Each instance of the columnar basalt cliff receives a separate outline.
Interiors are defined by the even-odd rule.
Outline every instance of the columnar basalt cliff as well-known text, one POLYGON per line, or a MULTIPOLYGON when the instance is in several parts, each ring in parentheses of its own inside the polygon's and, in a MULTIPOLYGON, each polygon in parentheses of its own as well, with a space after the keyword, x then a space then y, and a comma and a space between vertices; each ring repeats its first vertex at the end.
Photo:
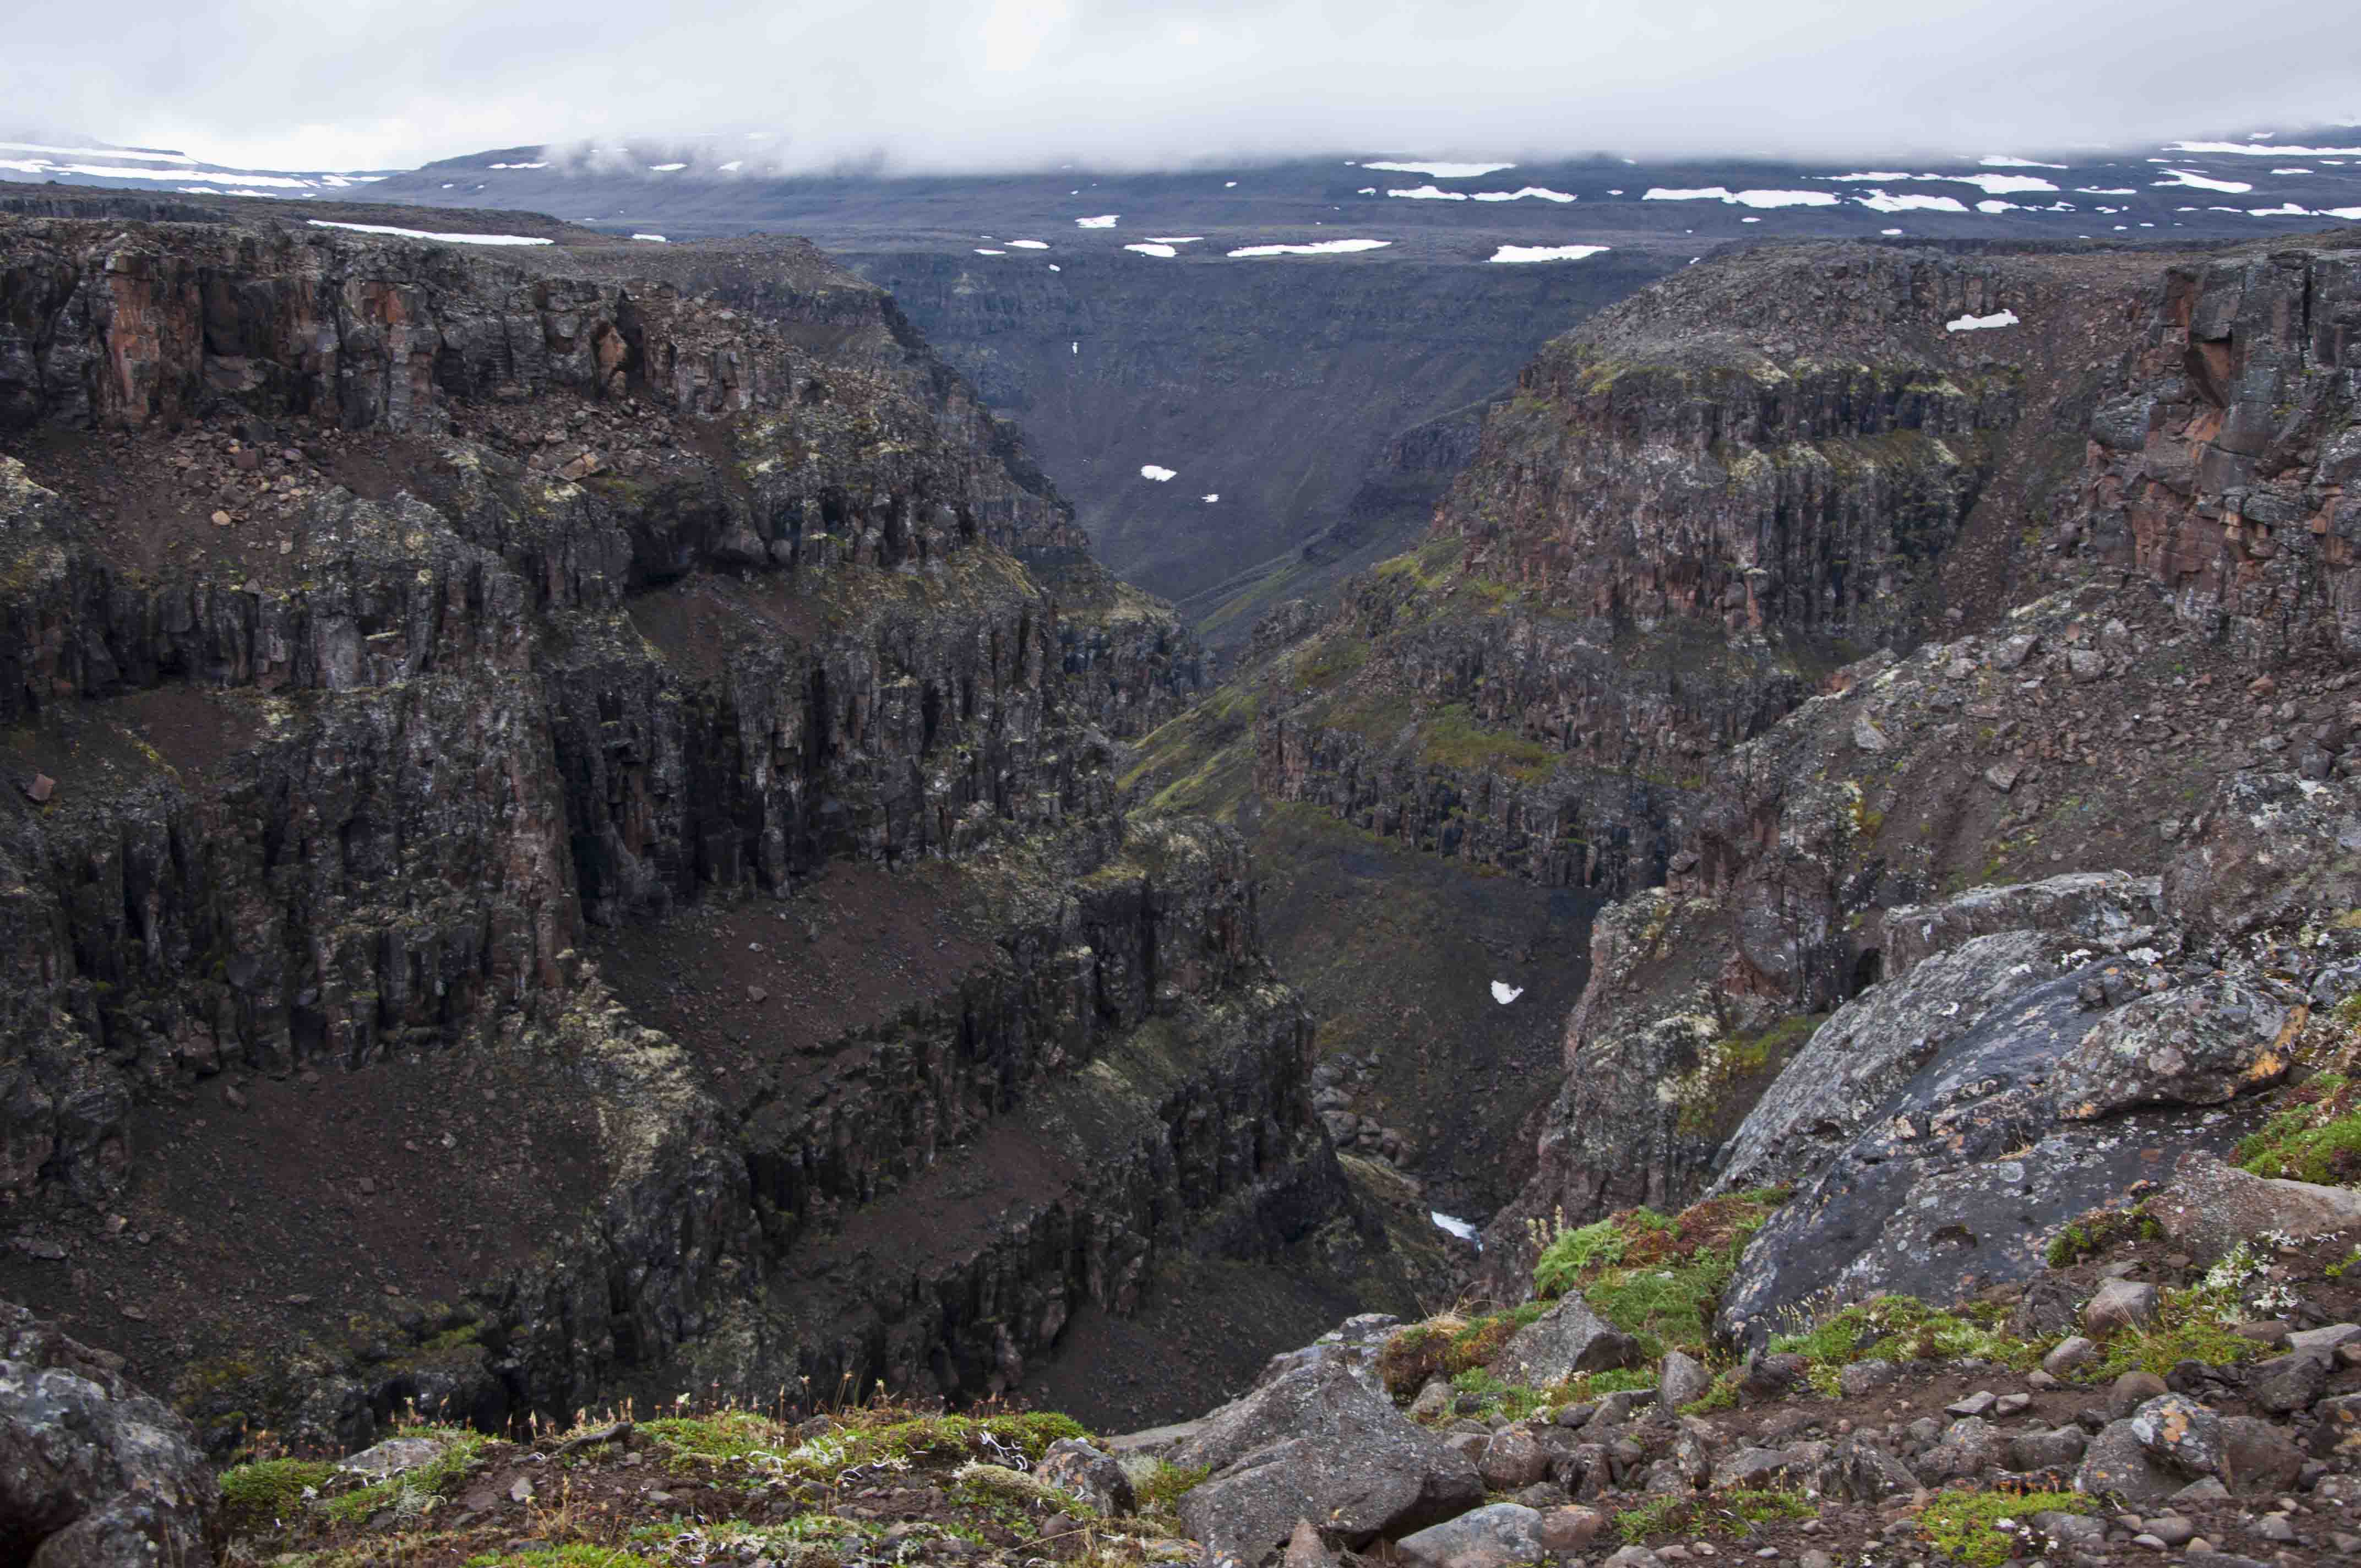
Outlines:
POLYGON ((2058 542, 2157 580, 2173 593, 2179 616, 2226 636, 2251 658, 2268 664, 2322 646, 2349 656, 2361 645, 2361 576, 2355 573, 2355 544, 2361 540, 2361 429, 2354 422, 2361 400, 2361 258, 2351 251, 2311 248, 2240 254, 2169 268, 2126 311, 2127 353, 2098 389, 2077 507, 2058 527, 2058 542))
POLYGON ((781 282, 753 309, 641 279, 602 253, 507 262, 316 231, 28 221, 0 235, 0 721, 10 740, 0 830, 5 1184, 22 1221, 5 1288, 162 1372, 214 1444, 260 1424, 352 1442, 406 1398, 495 1421, 698 1368, 769 1390, 807 1372, 967 1396, 1009 1388, 1083 1303, 1130 1310, 1159 1265, 1196 1248, 1249 1261, 1307 1246, 1382 1288, 1385 1265, 1306 1101, 1301 1009, 1259 956, 1250 879, 1234 837, 1186 823, 1132 828, 1115 808, 1110 738, 1148 728, 1203 677, 1170 609, 1104 577, 1058 496, 875 291, 793 245, 761 249, 781 282), (849 1291, 836 1258, 963 1168, 1022 1173, 972 1224, 923 1225, 849 1291))

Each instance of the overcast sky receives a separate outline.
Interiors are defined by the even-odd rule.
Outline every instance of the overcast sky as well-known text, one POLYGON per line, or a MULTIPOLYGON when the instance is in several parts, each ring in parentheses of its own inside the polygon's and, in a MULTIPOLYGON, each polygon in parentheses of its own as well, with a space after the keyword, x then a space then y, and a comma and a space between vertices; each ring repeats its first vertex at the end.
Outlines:
POLYGON ((71 131, 259 168, 400 166, 501 145, 774 129, 802 168, 878 157, 912 170, 1078 162, 1140 167, 1261 154, 1335 150, 1507 157, 1549 153, 2015 151, 2361 119, 2361 35, 2349 0, 115 0, 104 9, 25 5, 0 29, 0 134, 71 131))

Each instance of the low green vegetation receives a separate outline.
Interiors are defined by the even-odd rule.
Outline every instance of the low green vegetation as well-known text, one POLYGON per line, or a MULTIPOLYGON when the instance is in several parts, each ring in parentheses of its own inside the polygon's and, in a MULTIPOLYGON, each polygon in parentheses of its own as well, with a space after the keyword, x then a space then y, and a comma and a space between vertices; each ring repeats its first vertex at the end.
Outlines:
POLYGON ((1765 1524, 1802 1521, 1817 1516, 1817 1507, 1797 1492, 1759 1489, 1731 1489, 1695 1497, 1674 1495, 1660 1497, 1617 1515, 1613 1524, 1626 1544, 1639 1544, 1658 1534, 1677 1533, 1741 1539, 1765 1524))
POLYGON ((2288 1092, 2269 1124, 2240 1144, 2235 1155, 2242 1168, 2257 1175, 2332 1185, 2361 1185, 2361 1081, 2339 1073, 2321 1073, 2288 1092))
POLYGON ((1669 1217, 1645 1208, 1626 1211, 1555 1236, 1543 1250, 1535 1268, 1535 1289, 1545 1299, 1577 1291, 1598 1316, 1635 1338, 1651 1361, 1674 1345, 1704 1351, 1709 1324, 1744 1245, 1785 1198, 1785 1190, 1769 1189, 1725 1195, 1669 1217))
POLYGON ((2193 1360, 2210 1366, 2231 1365, 2260 1354, 2261 1345, 2235 1332, 2235 1326, 2250 1316, 2246 1288, 2261 1272, 2261 1265, 2250 1263, 2243 1245, 2220 1263, 2197 1286, 2160 1290, 2157 1316, 2143 1328, 2121 1330, 2107 1339, 2096 1376, 2110 1379, 2138 1369, 2163 1376, 2182 1360, 2193 1360))
POLYGON ((279 1520, 294 1519, 302 1513, 309 1493, 314 1496, 336 1475, 335 1466, 328 1462, 280 1458, 236 1465, 224 1472, 219 1479, 225 1526, 233 1530, 269 1530, 279 1520))
POLYGON ((1983 1302, 1941 1310, 1907 1296, 1882 1295, 1864 1301, 1845 1305, 1800 1331, 1772 1337, 1772 1351, 1803 1356, 1813 1386, 1834 1397, 1838 1390, 1838 1374, 1843 1366, 1861 1360, 1941 1360, 1972 1357, 2013 1367, 2028 1368, 2037 1364, 2043 1345, 2005 1332, 2008 1307, 1983 1302))
POLYGON ((1547 778, 1556 764, 1559 753, 1550 747, 1513 732, 1480 723, 1467 705, 1455 703, 1440 707, 1422 723, 1420 729, 1420 755, 1426 762, 1464 771, 1497 772, 1524 783, 1536 783, 1547 778))
POLYGON ((489 1438, 468 1429, 428 1426, 405 1431, 401 1435, 437 1441, 444 1446, 432 1459, 387 1479, 331 1498, 325 1506, 329 1516, 345 1522, 360 1523, 389 1510, 402 1519, 423 1513, 434 1499, 456 1493, 489 1438))
POLYGON ((2050 1268, 2066 1268, 2100 1255, 2122 1241, 2132 1239, 2155 1239, 2162 1235, 2159 1227, 2138 1207, 2125 1209, 2103 1209, 2088 1213, 2065 1226, 2050 1240, 2045 1259, 2050 1268))
POLYGON ((1537 1320, 1546 1309, 1537 1304, 1529 1304, 1505 1312, 1468 1317, 1448 1312, 1398 1331, 1379 1353, 1377 1368, 1389 1389, 1401 1398, 1416 1393, 1433 1376, 1454 1378, 1484 1367, 1496 1359, 1517 1330, 1537 1320))
POLYGON ((2048 1512, 2085 1514, 2094 1511, 2093 1500, 2082 1495, 2053 1492, 1991 1493, 1955 1491, 1943 1493, 1919 1515, 1918 1528, 1933 1549, 1975 1568, 1995 1568, 2020 1554, 2019 1529, 2027 1529, 2034 1515, 2048 1512))

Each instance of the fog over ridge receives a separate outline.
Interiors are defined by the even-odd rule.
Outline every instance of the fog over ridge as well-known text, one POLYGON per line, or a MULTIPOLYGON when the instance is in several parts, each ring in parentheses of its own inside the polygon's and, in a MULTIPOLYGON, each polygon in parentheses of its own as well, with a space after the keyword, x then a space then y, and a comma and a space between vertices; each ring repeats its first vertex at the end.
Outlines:
POLYGON ((123 0, 99 41, 85 13, 47 6, 12 20, 0 88, 21 131, 38 124, 253 168, 387 168, 502 147, 715 147, 714 132, 751 148, 747 171, 955 172, 1081 165, 1113 170, 1206 166, 1334 152, 1526 161, 1586 154, 1976 157, 2327 124, 2361 117, 2361 38, 2335 5, 2264 0, 2235 17, 2181 0, 2157 3, 1930 0, 1904 13, 1862 0, 1791 0, 1773 6, 1670 0, 1644 7, 1592 0, 1344 4, 1337 0, 809 0, 793 6, 723 0, 658 9, 593 0, 532 0, 490 9, 453 0, 364 0, 324 13, 280 0, 123 0))

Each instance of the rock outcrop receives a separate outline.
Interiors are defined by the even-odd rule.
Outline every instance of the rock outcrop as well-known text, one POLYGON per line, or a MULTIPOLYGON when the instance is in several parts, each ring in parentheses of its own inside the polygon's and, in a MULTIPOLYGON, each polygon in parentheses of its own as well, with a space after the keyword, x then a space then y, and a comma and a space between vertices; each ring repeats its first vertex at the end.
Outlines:
POLYGON ((1168 609, 1104 577, 1056 493, 878 293, 796 245, 762 247, 775 286, 753 307, 550 256, 533 269, 434 247, 296 230, 26 221, 0 232, 0 406, 24 455, 0 457, 0 716, 27 738, 0 817, 6 982, 0 1006, 0 1175, 26 1221, 6 1286, 117 1343, 225 1446, 257 1426, 357 1447, 403 1404, 491 1422, 695 1374, 750 1389, 896 1387, 964 1398, 1014 1387, 1082 1308, 1133 1310, 1163 1260, 1191 1249, 1248 1263, 1313 1245, 1349 1273, 1378 1252, 1306 1099, 1302 1011, 1259 955, 1250 877, 1235 836, 1196 824, 1128 825, 1115 806, 1112 747, 1187 697, 1204 666, 1168 609), (174 1300, 189 1268, 214 1281, 199 1311, 174 1300))
POLYGON ((217 1485, 185 1420, 125 1378, 121 1357, 82 1344, 14 1304, 0 1301, 0 1550, 12 1559, 55 1568, 86 1568, 153 1560, 211 1568, 219 1541, 217 1485))

